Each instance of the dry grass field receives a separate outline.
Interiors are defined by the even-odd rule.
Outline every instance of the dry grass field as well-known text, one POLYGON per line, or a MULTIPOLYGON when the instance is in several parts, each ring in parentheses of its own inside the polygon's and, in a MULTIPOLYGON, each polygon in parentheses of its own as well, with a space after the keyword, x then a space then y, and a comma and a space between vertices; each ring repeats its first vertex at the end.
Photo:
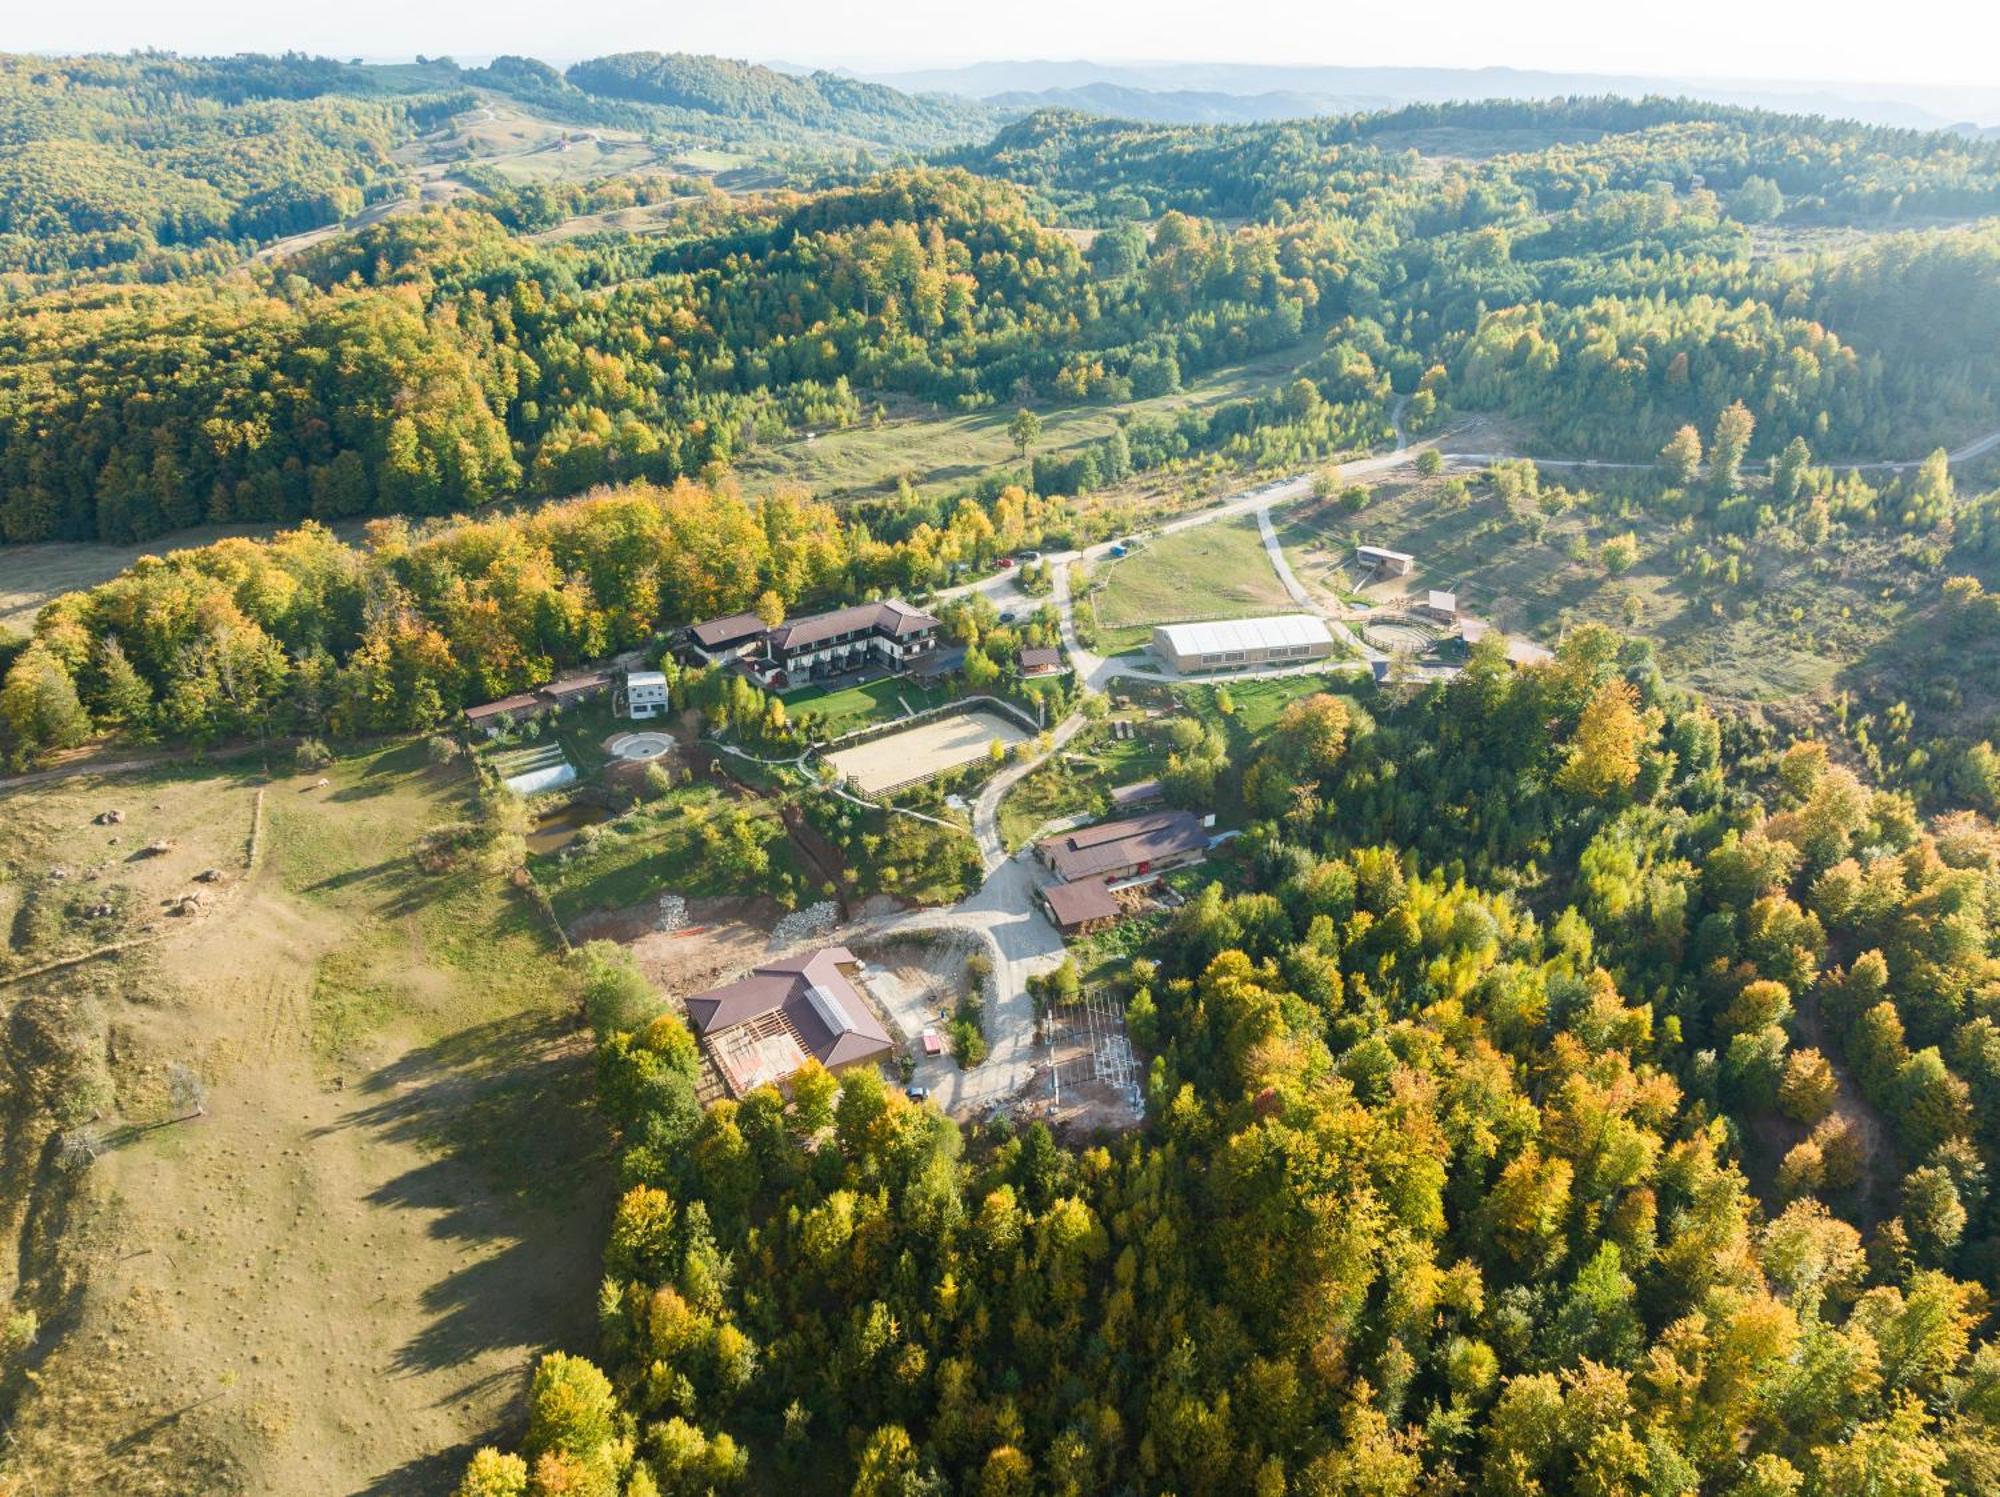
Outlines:
MULTIPOLYGON (((1936 656, 1941 635, 1934 618, 1946 570, 1986 570, 1976 558, 1953 557, 1947 568, 1918 558, 1919 539, 1862 531, 1807 549, 1780 532, 1735 542, 1744 581, 1735 586, 1697 581, 1681 557, 1696 541, 1676 520, 1603 496, 1575 505, 1509 507, 1474 473, 1467 496, 1456 500, 1444 478, 1402 478, 1376 486, 1367 508, 1353 514, 1332 503, 1301 502, 1282 511, 1279 536, 1296 575, 1323 604, 1354 597, 1390 607, 1434 588, 1456 592, 1459 608, 1514 633, 1552 646, 1571 623, 1593 619, 1655 642, 1669 679, 1742 704, 1823 699, 1838 689, 1873 683, 1906 692, 1943 669, 1957 677, 1969 702, 1991 699, 1972 662, 1936 656), (1411 576, 1359 585, 1352 549, 1364 542, 1413 552, 1417 562, 1411 576), (1605 542, 1629 533, 1637 543, 1637 561, 1622 575, 1612 575, 1601 558, 1605 542)), ((1727 537, 1707 544, 1719 565, 1732 553, 1727 537)), ((1545 487, 1566 481, 1551 469, 1545 487)))
MULTIPOLYGON (((994 469, 1020 463, 1008 429, 1014 410, 1010 404, 967 413, 914 402, 900 402, 881 425, 864 424, 760 446, 744 454, 738 465, 747 483, 764 486, 779 478, 804 483, 820 496, 832 498, 892 491, 901 477, 922 493, 949 492, 994 469)), ((1041 410, 1045 428, 1036 452, 1063 454, 1109 437, 1121 418, 1168 417, 1176 412, 1260 394, 1288 382, 1319 351, 1315 344, 1305 343, 1190 380, 1184 390, 1121 404, 1072 405, 1041 410)))
POLYGON ((425 827, 463 815, 466 771, 429 769, 414 745, 343 761, 318 777, 182 771, 61 782, 0 798, 0 865, 17 896, 5 927, 14 968, 80 943, 62 910, 24 921, 18 892, 64 866, 61 888, 128 886, 105 936, 160 928, 153 943, 6 988, 0 1210, 13 1250, 0 1257, 0 1290, 42 1317, 33 1378, 0 1417, 10 1430, 0 1480, 24 1493, 213 1494, 449 1493, 471 1445, 508 1427, 533 1356, 552 1346, 586 1349, 593 1338, 592 1274, 609 1202, 586 1043, 568 1010, 568 981, 525 900, 483 869, 424 875, 408 854, 425 827), (201 913, 161 918, 156 905, 208 866, 221 872, 201 913), (171 853, 130 864, 121 851, 154 834, 173 837, 171 853), (64 1163, 62 1139, 94 1138, 94 1164, 64 1163), (191 1117, 177 1067, 200 1078, 206 1110, 191 1117), (262 842, 252 868, 248 836, 262 788, 262 842), (127 822, 100 828, 91 818, 115 805, 127 822))

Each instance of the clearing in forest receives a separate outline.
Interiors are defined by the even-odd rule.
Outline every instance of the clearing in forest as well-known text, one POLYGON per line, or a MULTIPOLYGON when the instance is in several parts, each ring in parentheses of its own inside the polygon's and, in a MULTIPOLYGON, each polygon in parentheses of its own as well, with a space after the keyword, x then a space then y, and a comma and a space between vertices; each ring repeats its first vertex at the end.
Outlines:
MULTIPOLYGON (((744 454, 737 466, 747 480, 787 478, 804 483, 821 497, 893 490, 901 477, 923 494, 955 491, 993 470, 1022 464, 1009 430, 1015 407, 1003 404, 971 412, 952 411, 930 404, 903 402, 888 418, 760 446, 744 454)), ((1296 378, 1299 368, 1321 352, 1316 341, 1310 341, 1195 378, 1179 391, 1120 403, 1081 404, 1039 410, 1044 426, 1037 453, 1066 454, 1109 437, 1124 419, 1169 418, 1179 411, 1267 394, 1296 378)))

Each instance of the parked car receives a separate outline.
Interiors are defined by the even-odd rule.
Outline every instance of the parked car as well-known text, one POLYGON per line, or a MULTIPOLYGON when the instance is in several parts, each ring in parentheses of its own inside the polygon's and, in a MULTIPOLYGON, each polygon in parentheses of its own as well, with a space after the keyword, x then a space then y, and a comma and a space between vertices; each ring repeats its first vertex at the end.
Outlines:
POLYGON ((921 1104, 927 1101, 929 1094, 929 1089, 921 1086, 912 1086, 905 1089, 905 1096, 911 1102, 921 1104))
POLYGON ((1004 557, 999 559, 997 565, 1000 570, 1008 570, 1013 568, 1015 564, 1013 557, 1004 557))
POLYGON ((1012 611, 1003 611, 998 616, 998 622, 1002 624, 1014 624, 1017 620, 1017 615, 1012 611))
POLYGON ((1042 554, 1037 550, 1029 550, 1019 554, 1018 560, 1024 565, 1038 563, 1042 558, 1042 554))

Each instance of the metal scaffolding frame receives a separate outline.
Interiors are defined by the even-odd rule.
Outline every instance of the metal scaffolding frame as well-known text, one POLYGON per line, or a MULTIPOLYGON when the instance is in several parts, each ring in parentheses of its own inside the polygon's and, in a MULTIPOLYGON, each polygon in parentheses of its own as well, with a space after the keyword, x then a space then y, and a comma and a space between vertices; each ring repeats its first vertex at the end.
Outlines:
POLYGON ((1083 995, 1077 1003, 1051 1008, 1044 1026, 1052 1100, 1059 1106, 1064 1079, 1072 1086, 1085 1082, 1101 1082, 1115 1090, 1137 1116, 1144 1116, 1143 1098, 1136 1061, 1121 1009, 1107 994, 1094 990, 1083 995), (1058 1042, 1072 1038, 1082 1044, 1084 1053, 1059 1062, 1054 1055, 1058 1042))

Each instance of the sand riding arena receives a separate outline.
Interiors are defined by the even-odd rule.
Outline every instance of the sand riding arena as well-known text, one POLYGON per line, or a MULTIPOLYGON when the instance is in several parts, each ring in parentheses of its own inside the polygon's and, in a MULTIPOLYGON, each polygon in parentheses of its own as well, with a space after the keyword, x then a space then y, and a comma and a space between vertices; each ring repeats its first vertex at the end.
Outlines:
POLYGON ((994 712, 975 710, 938 719, 827 754, 826 759, 844 779, 850 780, 862 794, 877 795, 917 783, 973 762, 987 754, 996 739, 1009 749, 1030 736, 1020 725, 994 712))

